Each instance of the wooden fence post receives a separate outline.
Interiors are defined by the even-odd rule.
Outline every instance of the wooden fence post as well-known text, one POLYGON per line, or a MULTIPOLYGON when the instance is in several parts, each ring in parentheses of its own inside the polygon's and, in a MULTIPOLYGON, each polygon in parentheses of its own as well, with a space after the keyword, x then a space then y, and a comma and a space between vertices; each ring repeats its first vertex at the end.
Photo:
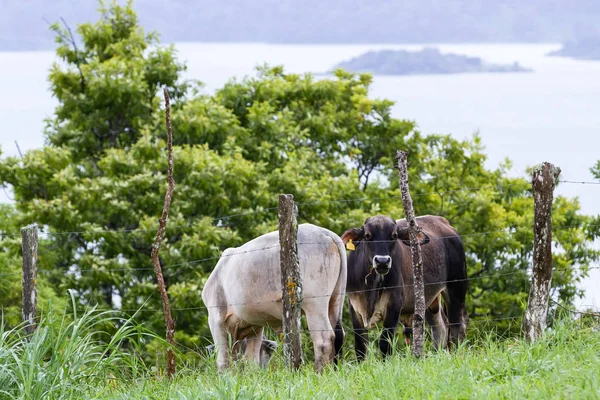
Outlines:
POLYGON ((22 240, 22 319, 26 324, 24 329, 26 334, 32 334, 36 327, 37 301, 37 269, 38 247, 38 227, 35 223, 21 228, 22 240))
POLYGON ((283 303, 283 351, 286 367, 298 370, 302 361, 301 336, 301 309, 303 297, 303 291, 302 278, 300 274, 297 244, 297 233, 298 229, 297 218, 297 211, 292 194, 279 194, 279 226, 280 260, 283 303))
POLYGON ((407 160, 408 152, 404 151, 398 151, 396 156, 400 179, 400 187, 402 196, 402 200, 409 229, 410 246, 412 258, 414 278, 414 285, 415 305, 413 321, 413 345, 412 352, 415 357, 420 357, 422 353, 422 349, 424 338, 425 295, 424 294, 423 265, 420 242, 418 240, 418 234, 421 230, 416 223, 412 199, 409 190, 408 179, 407 160))
POLYGON ((552 277, 552 253, 551 249, 552 239, 552 213, 553 191, 561 170, 550 163, 545 162, 533 168, 532 177, 532 184, 534 199, 534 234, 533 267, 530 291, 526 310, 523 322, 523 328, 527 342, 535 342, 546 327, 546 321, 549 295, 552 277))
POLYGON ((165 113, 167 132, 168 165, 167 188, 162 213, 159 222, 159 227, 152 248, 151 257, 154 267, 157 283, 163 306, 163 310, 166 327, 166 340, 170 347, 167 348, 167 377, 172 378, 176 371, 176 362, 175 355, 172 348, 175 344, 174 338, 175 330, 175 324, 171 312, 167 290, 165 286, 163 273, 159 257, 160 244, 164 237, 170 206, 175 185, 173 174, 172 128, 170 114, 170 103, 167 88, 163 89, 165 101, 165 113))

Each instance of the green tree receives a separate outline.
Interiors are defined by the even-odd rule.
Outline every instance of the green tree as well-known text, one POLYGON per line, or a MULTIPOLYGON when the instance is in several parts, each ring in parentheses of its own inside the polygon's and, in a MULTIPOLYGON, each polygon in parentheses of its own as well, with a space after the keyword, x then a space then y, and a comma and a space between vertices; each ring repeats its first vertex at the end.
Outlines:
MULTIPOLYGON (((334 78, 318 80, 309 75, 286 74, 281 67, 260 67, 255 77, 231 81, 213 95, 200 95, 194 83, 181 79, 185 66, 176 60, 173 47, 160 47, 155 34, 146 35, 139 26, 131 5, 102 7, 99 22, 78 26, 79 42, 65 28, 56 27, 60 64, 54 65, 50 74, 51 87, 60 104, 46 128, 47 146, 18 158, 10 157, 0 160, 0 181, 14 190, 16 204, 7 233, 36 220, 46 235, 39 262, 44 280, 59 293, 74 289, 81 307, 99 304, 101 308, 135 309, 144 306, 138 318, 159 333, 164 327, 149 255, 165 194, 167 162, 163 111, 157 89, 167 87, 173 99, 172 109, 176 187, 161 258, 177 325, 177 341, 187 345, 200 345, 209 333, 199 291, 222 250, 277 228, 277 193, 294 193, 301 219, 339 232, 362 223, 367 216, 382 212, 400 218, 403 214, 393 161, 396 149, 408 149, 411 185, 417 214, 444 214, 464 235, 471 277, 468 307, 472 320, 521 316, 528 291, 527 269, 531 265, 533 202, 528 181, 507 176, 506 165, 492 171, 484 167, 486 158, 478 136, 462 142, 443 135, 422 136, 411 122, 391 118, 391 101, 368 98, 371 76, 337 71, 334 78)), ((556 231, 553 241, 560 252, 553 260, 557 269, 553 285, 562 302, 572 300, 589 264, 599 257, 590 245, 594 233, 577 227, 556 231)), ((583 226, 590 218, 581 214, 576 201, 558 197, 555 203, 555 226, 583 226)), ((6 247, 6 260, 18 260, 18 249, 6 247)), ((15 299, 2 300, 5 307, 15 306, 15 299)))
POLYGON ((58 147, 68 147, 73 161, 84 162, 79 172, 85 174, 96 175, 98 171, 90 170, 94 165, 87 165, 84 161, 92 161, 100 157, 105 149, 117 147, 126 148, 135 143, 141 135, 143 128, 149 125, 160 101, 156 90, 164 86, 168 88, 170 96, 176 101, 189 89, 189 83, 179 81, 179 75, 186 67, 175 60, 173 47, 158 47, 157 34, 144 34, 129 0, 126 7, 118 7, 114 2, 110 8, 100 1, 101 20, 97 23, 82 24, 77 29, 81 38, 80 45, 67 25, 53 24, 52 29, 56 32, 57 56, 61 62, 56 62, 51 69, 49 78, 52 91, 59 103, 54 118, 48 121, 46 136, 49 144, 58 147))

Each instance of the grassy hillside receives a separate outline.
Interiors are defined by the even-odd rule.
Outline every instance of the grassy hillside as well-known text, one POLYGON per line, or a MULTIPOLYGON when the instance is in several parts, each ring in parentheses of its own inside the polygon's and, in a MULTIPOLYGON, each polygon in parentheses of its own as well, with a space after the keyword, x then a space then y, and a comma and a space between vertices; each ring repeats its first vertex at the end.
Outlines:
POLYGON ((144 364, 136 346, 145 335, 144 329, 105 314, 96 315, 86 314, 70 321, 51 311, 30 341, 23 341, 19 330, 5 332, 0 329, 0 399, 85 398, 130 399, 232 399, 331 398, 335 399, 398 398, 508 398, 512 399, 585 398, 600 398, 600 335, 597 321, 560 320, 537 344, 529 345, 518 339, 499 341, 488 335, 467 342, 454 353, 427 351, 425 359, 414 360, 405 347, 387 361, 381 361, 373 351, 365 363, 357 364, 347 342, 345 359, 338 370, 330 367, 322 374, 315 374, 310 363, 297 373, 291 373, 282 367, 280 347, 267 372, 250 365, 237 364, 233 370, 221 375, 216 373, 213 358, 188 358, 187 363, 180 356, 178 376, 172 382, 160 377, 160 369, 152 366, 154 361, 144 364), (121 329, 112 337, 108 338, 100 332, 105 324, 121 324, 121 329))
MULTIPOLYGON (((442 1, 432 0, 392 2, 385 0, 356 0, 332 3, 315 0, 300 1, 244 0, 190 2, 185 0, 139 0, 134 4, 143 26, 163 33, 163 41, 213 41, 307 43, 327 43, 490 42, 560 42, 577 38, 582 34, 600 36, 600 2, 593 0, 533 0, 526 2, 515 0, 488 0, 475 2, 464 0, 442 1)), ((25 1, 3 0, 0 4, 0 50, 52 48, 52 38, 44 19, 54 22, 62 17, 72 26, 91 19, 97 6, 96 0, 29 0, 25 1)))
POLYGON ((398 354, 385 363, 374 357, 362 364, 356 364, 352 357, 337 371, 330 369, 322 375, 315 374, 309 366, 296 375, 281 368, 268 372, 250 368, 218 377, 212 368, 200 372, 184 371, 174 383, 143 381, 124 386, 115 391, 106 391, 101 395, 107 398, 165 398, 174 399, 211 398, 244 399, 248 398, 273 399, 293 398, 372 399, 466 398, 475 399, 501 399, 600 398, 600 334, 590 329, 575 328, 571 325, 563 325, 533 346, 520 341, 497 342, 486 340, 464 346, 454 354, 429 352, 425 359, 416 362, 409 354, 398 354))

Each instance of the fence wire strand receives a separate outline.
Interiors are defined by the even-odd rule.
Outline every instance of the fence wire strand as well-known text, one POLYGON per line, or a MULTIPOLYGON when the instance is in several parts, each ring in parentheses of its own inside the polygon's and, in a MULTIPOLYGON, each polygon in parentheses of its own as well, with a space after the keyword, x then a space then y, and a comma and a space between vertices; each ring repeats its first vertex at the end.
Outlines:
MULTIPOLYGON (((509 184, 483 185, 475 187, 464 187, 456 189, 414 193, 412 197, 435 195, 442 196, 454 193, 479 191, 485 189, 494 189, 499 192, 507 188, 523 186, 523 183, 509 184)), ((154 232, 159 228, 133 228, 131 229, 100 229, 69 231, 49 232, 41 232, 40 234, 52 236, 56 236, 74 234, 86 234, 119 233, 154 232)), ((322 200, 309 200, 295 203, 299 206, 306 206, 320 204, 343 203, 366 201, 374 201, 400 199, 402 196, 390 196, 371 198, 365 197, 346 199, 322 200)), ((217 222, 243 216, 274 211, 279 207, 270 207, 257 210, 255 210, 214 217, 207 216, 203 218, 210 218, 213 222, 217 222)), ((600 182, 594 181, 587 181, 559 180, 558 183, 579 184, 586 185, 600 185, 600 182)), ((168 226, 168 229, 175 229, 192 226, 197 221, 184 224, 168 226)), ((0 235, 0 238, 5 237, 15 237, 20 236, 20 233, 11 234, 5 233, 0 235)), ((524 190, 531 191, 528 188, 524 190)))
MULTIPOLYGON (((169 269, 182 266, 199 264, 204 262, 217 260, 225 258, 260 251, 264 251, 269 249, 278 248, 279 244, 255 249, 241 251, 198 259, 169 265, 162 266, 163 269, 169 269)), ((137 271, 153 271, 154 267, 136 267, 132 268, 126 267, 118 268, 104 269, 98 268, 76 269, 70 273, 85 273, 89 272, 102 273, 137 271)), ((531 228, 507 228, 499 230, 464 234, 459 234, 460 238, 467 238, 505 233, 506 234, 526 233, 531 232, 531 228)), ((578 229, 599 228, 600 224, 587 224, 583 225, 563 225, 553 226, 553 230, 556 229, 564 230, 573 229, 578 229)), ((456 238, 455 234, 446 236, 430 237, 430 240, 443 240, 456 238)), ((324 242, 298 242, 298 245, 313 245, 324 244, 324 242)), ((20 275, 22 272, 0 273, 0 276, 5 276, 20 275)), ((48 274, 54 272, 51 270, 39 270, 38 274, 48 274)), ((368 243, 389 243, 392 241, 374 241, 372 240, 368 243)), ((44 249, 40 248, 43 254, 44 249)))
MULTIPOLYGON (((518 275, 525 275, 531 272, 531 268, 524 270, 518 270, 511 272, 487 274, 483 274, 475 277, 469 277, 461 279, 446 280, 430 282, 425 282, 424 286, 440 285, 449 283, 479 280, 518 275)), ((213 308, 219 308, 236 306, 257 305, 280 302, 282 300, 267 300, 248 302, 220 304, 216 305, 179 308, 171 308, 171 312, 207 310, 213 308)), ((414 284, 404 284, 400 285, 394 285, 370 288, 352 291, 347 291, 339 296, 343 297, 349 294, 368 293, 368 292, 394 289, 401 288, 410 288, 414 284)), ((163 312, 162 308, 152 309, 142 307, 135 309, 119 309, 97 308, 96 311, 100 311, 107 312, 111 311, 132 313, 145 312, 163 312)), ((583 270, 596 269, 600 269, 600 266, 592 267, 554 268, 552 272, 569 271, 576 269, 583 270)), ((312 299, 328 297, 332 297, 331 293, 330 294, 317 295, 303 296, 303 299, 312 299)))
MULTIPOLYGON (((217 260, 224 258, 277 248, 279 244, 273 245, 255 249, 240 251, 232 253, 202 258, 200 259, 162 266, 163 269, 169 269, 182 266, 199 264, 204 262, 217 260)), ((124 272, 147 271, 153 271, 154 267, 136 267, 132 268, 126 267, 116 268, 106 269, 98 268, 76 269, 72 271, 66 271, 74 274, 83 273, 101 273, 124 272)), ((458 235, 462 238, 467 238, 505 233, 506 234, 526 233, 531 232, 531 228, 506 228, 501 230, 462 234, 458 235)), ((564 230, 573 229, 578 229, 599 228, 600 224, 586 224, 582 225, 563 225, 553 226, 553 230, 556 229, 564 230)), ((446 236, 430 237, 430 240, 443 240, 456 238, 455 234, 446 236)), ((7 276, 22 275, 21 271, 0 273, 0 276, 7 276)), ((313 245, 324 244, 324 242, 298 242, 298 245, 313 245)), ((50 274, 54 272, 53 270, 39 270, 38 274, 50 274)), ((372 240, 368 243, 389 243, 392 241, 374 241, 372 240)), ((40 248, 42 254, 45 250, 40 248)))
POLYGON ((596 181, 582 181, 564 180, 559 180, 558 183, 576 184, 589 185, 600 185, 600 182, 596 181))

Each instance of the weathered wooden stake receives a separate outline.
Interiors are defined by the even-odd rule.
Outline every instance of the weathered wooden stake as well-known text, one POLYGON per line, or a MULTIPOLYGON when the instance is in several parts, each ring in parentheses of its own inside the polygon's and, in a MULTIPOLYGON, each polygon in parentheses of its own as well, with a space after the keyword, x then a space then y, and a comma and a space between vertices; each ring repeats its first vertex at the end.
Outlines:
POLYGON ((37 269, 38 247, 38 227, 35 223, 21 228, 22 240, 22 319, 26 324, 24 329, 27 334, 32 334, 36 327, 37 303, 37 269))
POLYGON ((552 253, 551 249, 552 237, 552 213, 553 191, 561 170, 550 163, 546 162, 533 168, 532 179, 532 185, 534 197, 534 234, 533 269, 528 303, 523 322, 523 328, 527 342, 534 342, 542 334, 546 327, 547 310, 552 277, 552 253))
POLYGON ((171 312, 168 295, 165 285, 161 265, 159 259, 159 255, 160 245, 165 233, 172 196, 175 184, 173 174, 172 126, 170 116, 170 103, 168 94, 166 89, 164 89, 165 107, 165 112, 167 131, 168 163, 168 182, 162 214, 159 220, 159 227, 152 249, 151 256, 154 267, 157 282, 163 306, 164 315, 166 326, 166 341, 170 346, 167 350, 167 374, 169 378, 172 378, 176 370, 176 362, 174 353, 172 349, 175 344, 174 340, 175 328, 175 324, 171 312))
POLYGON ((297 211, 292 194, 279 194, 279 229, 280 257, 283 309, 283 350, 284 358, 287 368, 298 369, 302 362, 301 335, 301 311, 303 296, 302 278, 300 274, 297 244, 297 233, 298 229, 297 218, 297 211))
POLYGON ((421 357, 424 338, 425 295, 424 294, 423 265, 420 242, 418 240, 418 234, 421 230, 416 223, 412 199, 409 191, 407 161, 408 152, 404 151, 398 151, 396 156, 400 179, 400 186, 404 210, 409 227, 410 246, 412 258, 414 278, 414 284, 415 306, 413 321, 413 345, 412 352, 415 357, 421 357))

